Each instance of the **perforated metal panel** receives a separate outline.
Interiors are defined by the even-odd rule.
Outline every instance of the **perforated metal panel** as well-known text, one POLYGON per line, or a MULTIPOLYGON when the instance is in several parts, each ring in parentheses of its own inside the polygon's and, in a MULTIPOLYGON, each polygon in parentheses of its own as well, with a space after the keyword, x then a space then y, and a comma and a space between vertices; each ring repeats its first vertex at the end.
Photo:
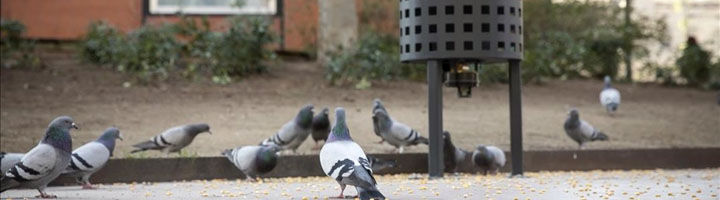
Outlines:
POLYGON ((469 60, 480 61, 485 63, 498 62, 505 62, 509 60, 523 60, 523 43, 522 0, 400 0, 400 35, 401 61, 406 62, 447 59, 469 60))

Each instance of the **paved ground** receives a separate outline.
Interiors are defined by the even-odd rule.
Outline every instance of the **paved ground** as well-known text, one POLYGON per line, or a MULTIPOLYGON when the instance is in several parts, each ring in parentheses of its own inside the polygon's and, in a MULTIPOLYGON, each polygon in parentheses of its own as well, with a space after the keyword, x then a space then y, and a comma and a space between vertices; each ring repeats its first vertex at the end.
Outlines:
MULTIPOLYGON (((702 170, 664 170, 618 171, 564 172, 551 172, 527 173, 525 178, 507 178, 503 175, 485 177, 467 174, 435 180, 428 180, 420 175, 396 175, 378 176, 379 188, 389 199, 559 199, 717 199, 720 192, 720 169, 706 169, 702 170)), ((56 195, 61 199, 199 199, 203 198, 220 199, 324 199, 338 194, 339 186, 328 177, 311 177, 309 178, 292 178, 268 179, 254 183, 237 180, 220 180, 161 183, 148 183, 102 185, 96 190, 80 190, 79 186, 50 188, 48 192, 56 195)), ((11 190, 0 195, 4 199, 21 199, 36 196, 37 192, 33 190, 11 190)), ((355 195, 355 189, 348 187, 345 195, 355 195)))

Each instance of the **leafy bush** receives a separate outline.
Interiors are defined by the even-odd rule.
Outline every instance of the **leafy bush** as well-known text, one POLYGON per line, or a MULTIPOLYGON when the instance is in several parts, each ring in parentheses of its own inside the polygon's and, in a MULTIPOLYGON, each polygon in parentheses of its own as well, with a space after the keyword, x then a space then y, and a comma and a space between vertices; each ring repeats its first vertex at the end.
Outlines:
POLYGON ((710 80, 711 62, 710 53, 702 49, 697 43, 694 38, 690 37, 687 42, 687 45, 683 51, 681 56, 676 62, 680 72, 680 75, 686 80, 689 85, 694 86, 698 86, 705 83, 710 80))
POLYGON ((613 77, 617 76, 619 65, 624 55, 623 47, 632 45, 634 58, 642 58, 647 56, 647 49, 643 46, 637 44, 641 42, 661 42, 667 39, 665 24, 660 20, 651 20, 644 16, 635 16, 639 19, 633 21, 629 27, 625 26, 622 9, 614 5, 605 3, 572 1, 561 3, 552 3, 548 1, 528 1, 524 3, 525 12, 524 23, 525 59, 523 63, 523 77, 526 82, 532 81, 537 82, 545 78, 552 78, 603 77, 607 75, 613 77), (626 39, 625 35, 629 36, 630 40, 626 39), (592 25, 587 23, 592 21, 592 25))
POLYGON ((108 64, 114 64, 121 61, 121 56, 122 50, 127 44, 122 33, 102 20, 101 21, 93 22, 88 26, 88 31, 84 38, 83 42, 81 44, 82 48, 81 52, 81 56, 86 60, 94 63, 103 65, 108 64))
POLYGON ((270 23, 266 18, 258 17, 238 17, 229 19, 231 26, 227 33, 222 35, 217 46, 216 44, 212 55, 212 63, 213 81, 220 83, 226 83, 230 81, 230 77, 235 77, 242 76, 249 73, 258 73, 266 71, 268 69, 262 62, 266 60, 275 58, 275 53, 265 48, 276 39, 273 34, 269 29, 270 23))
POLYGON ((26 31, 25 25, 20 22, 21 21, 0 19, 0 57, 2 60, 2 65, 6 67, 21 66, 34 66, 40 64, 40 58, 34 53, 35 41, 24 39, 20 36, 26 31))
POLYGON ((334 85, 343 85, 349 83, 354 83, 357 88, 366 88, 371 86, 370 80, 388 80, 396 78, 424 79, 424 67, 419 65, 405 64, 400 63, 399 58, 399 48, 397 39, 393 36, 376 33, 371 33, 364 34, 348 49, 340 49, 337 51, 328 53, 330 59, 326 66, 326 78, 334 85))
POLYGON ((104 22, 94 22, 89 26, 87 35, 82 43, 82 55, 85 60, 98 64, 112 67, 119 71, 126 72, 134 75, 142 81, 152 81, 166 78, 171 71, 177 69, 180 64, 186 64, 185 69, 182 73, 185 77, 194 77, 196 73, 208 72, 212 74, 212 80, 217 83, 224 84, 231 82, 233 77, 240 77, 252 72, 262 72, 266 70, 263 61, 275 58, 274 53, 267 48, 270 43, 274 41, 274 34, 269 30, 270 22, 264 18, 256 17, 244 17, 230 18, 230 30, 226 33, 214 32, 210 30, 209 22, 203 17, 200 24, 188 17, 182 17, 179 23, 172 25, 153 26, 149 25, 144 26, 126 35, 104 22), (184 39, 179 41, 178 37, 184 39))
POLYGON ((118 63, 117 70, 136 74, 140 78, 145 81, 157 79, 163 79, 167 77, 169 71, 174 67, 179 55, 180 49, 180 45, 175 38, 175 33, 169 25, 164 25, 159 27, 149 26, 144 26, 134 31, 127 36, 127 45, 123 48, 124 52, 120 54, 124 57, 118 63))

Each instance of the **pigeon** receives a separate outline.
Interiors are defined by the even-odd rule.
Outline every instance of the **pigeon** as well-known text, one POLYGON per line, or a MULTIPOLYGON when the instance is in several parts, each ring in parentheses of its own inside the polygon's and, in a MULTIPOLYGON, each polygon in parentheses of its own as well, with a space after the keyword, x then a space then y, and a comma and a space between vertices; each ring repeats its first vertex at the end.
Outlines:
POLYGON ((368 160, 369 161, 373 172, 377 172, 386 169, 390 168, 394 168, 398 165, 397 164, 396 160, 385 160, 372 156, 367 156, 368 160))
POLYGON ((314 117, 312 121, 311 132, 312 138, 315 142, 316 146, 315 144, 314 150, 320 149, 319 143, 317 143, 321 140, 326 142, 328 135, 330 131, 330 123, 328 115, 328 108, 323 108, 323 110, 314 117))
POLYGON ((378 137, 381 137, 381 140, 377 143, 381 144, 385 141, 382 137, 380 133, 380 131, 377 125, 378 124, 378 120, 375 114, 376 109, 377 110, 381 110, 385 112, 386 114, 388 113, 384 106, 383 105, 381 100, 377 98, 373 100, 373 108, 372 110, 373 116, 372 116, 374 132, 378 137))
POLYGON ((83 189, 95 189, 89 181, 90 176, 101 169, 107 162, 113 154, 116 139, 124 140, 123 139, 118 129, 114 127, 111 127, 104 131, 104 132, 99 138, 76 149, 72 153, 72 157, 69 165, 62 174, 65 175, 76 178, 77 182, 81 184, 83 189))
POLYGON ((247 179, 257 179, 259 174, 260 175, 267 173, 274 169, 277 163, 277 154, 280 150, 279 146, 272 144, 271 145, 261 146, 245 146, 232 149, 228 149, 223 152, 222 155, 226 156, 233 164, 245 174, 247 179))
POLYGON ((72 139, 70 135, 70 128, 78 129, 72 118, 64 115, 53 120, 49 125, 43 138, 38 145, 25 154, 19 163, 12 167, 10 169, 0 181, 0 193, 10 189, 19 188, 30 188, 37 189, 40 193, 39 197, 44 198, 56 198, 56 195, 47 194, 45 190, 49 182, 57 178, 70 163, 72 147, 72 139))
POLYGON ((24 155, 25 154, 19 153, 12 153, 0 152, 0 177, 3 177, 6 172, 12 167, 19 162, 24 155))
POLYGON ((208 124, 201 123, 199 124, 192 124, 173 127, 167 130, 160 134, 153 137, 148 141, 140 143, 133 145, 136 149, 130 152, 133 153, 149 150, 158 150, 164 152, 166 156, 172 152, 179 152, 183 148, 189 145, 198 134, 205 132, 212 133, 208 124))
POLYGON ((358 194, 358 198, 365 200, 370 199, 385 199, 383 194, 376 187, 377 183, 374 177, 371 165, 366 155, 360 146, 352 140, 350 133, 345 120, 345 111, 342 107, 338 107, 335 111, 336 115, 335 124, 331 131, 327 142, 322 148, 319 155, 321 166, 326 175, 336 180, 342 188, 338 198, 344 198, 343 193, 346 185, 350 185, 355 186, 358 194))
POLYGON ((609 76, 605 76, 604 81, 604 87, 600 94, 600 103, 605 107, 607 112, 611 114, 612 114, 617 111, 618 108, 621 100, 621 96, 619 91, 611 86, 611 79, 609 76))
POLYGON ((264 145, 274 144, 280 146, 284 150, 292 150, 294 153, 300 145, 304 142, 310 133, 313 117, 313 105, 311 104, 303 106, 294 119, 290 121, 283 125, 281 129, 272 136, 266 139, 259 144, 264 145))
POLYGON ((473 163, 479 167, 483 170, 483 174, 486 175, 490 172, 494 174, 499 172, 499 169, 505 165, 506 160, 504 152, 500 149, 494 146, 489 146, 479 145, 473 153, 472 158, 473 163))
POLYGON ((578 111, 575 109, 571 109, 568 117, 564 124, 564 129, 567 135, 576 142, 579 144, 580 149, 584 149, 584 145, 586 142, 597 141, 605 141, 609 139, 607 135, 597 130, 591 125, 583 120, 580 119, 578 111))
POLYGON ((403 153, 403 147, 408 146, 420 144, 428 144, 428 139, 421 136, 419 134, 417 131, 402 123, 393 120, 385 111, 381 109, 376 109, 374 115, 377 120, 374 124, 374 128, 380 132, 380 136, 384 139, 384 141, 394 146, 398 149, 398 153, 403 153))
POLYGON ((443 139, 444 143, 443 146, 443 150, 444 154, 443 154, 445 170, 451 172, 456 173, 458 166, 465 161, 466 154, 470 153, 459 148, 456 148, 454 144, 452 143, 450 133, 447 131, 443 131, 443 139))

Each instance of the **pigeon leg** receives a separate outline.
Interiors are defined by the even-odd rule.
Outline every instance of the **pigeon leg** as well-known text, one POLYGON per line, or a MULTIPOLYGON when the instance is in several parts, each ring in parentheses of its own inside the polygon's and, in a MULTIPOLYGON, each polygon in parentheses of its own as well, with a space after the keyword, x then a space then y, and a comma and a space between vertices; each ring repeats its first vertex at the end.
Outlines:
POLYGON ((404 147, 402 146, 400 146, 398 150, 398 153, 403 153, 404 147))
POLYGON ((89 178, 90 174, 89 174, 82 176, 82 189, 97 189, 97 187, 95 187, 89 182, 89 178))
POLYGON ((344 184, 339 185, 341 186, 341 190, 340 195, 336 198, 343 199, 345 198, 344 194, 344 190, 346 187, 346 185, 344 184))
POLYGON ((318 150, 322 147, 318 144, 320 143, 316 141, 315 144, 316 145, 312 148, 310 149, 313 150, 318 150))
POLYGON ((41 194, 35 197, 42 198, 46 198, 44 199, 51 198, 57 198, 57 196, 45 193, 44 191, 44 187, 41 191, 41 189, 38 189, 38 190, 40 193, 41 194))

